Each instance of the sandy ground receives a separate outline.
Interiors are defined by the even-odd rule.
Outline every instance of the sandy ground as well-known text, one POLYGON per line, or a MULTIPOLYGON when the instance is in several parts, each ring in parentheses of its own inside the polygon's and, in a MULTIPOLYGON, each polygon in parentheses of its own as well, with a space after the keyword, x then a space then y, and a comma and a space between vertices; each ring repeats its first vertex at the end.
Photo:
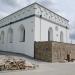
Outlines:
POLYGON ((26 58, 22 58, 28 61, 36 64, 40 66, 36 69, 34 70, 29 70, 25 71, 27 70, 19 71, 4 71, 0 72, 0 75, 75 75, 75 63, 74 62, 72 63, 50 63, 38 61, 35 61, 31 59, 26 58))

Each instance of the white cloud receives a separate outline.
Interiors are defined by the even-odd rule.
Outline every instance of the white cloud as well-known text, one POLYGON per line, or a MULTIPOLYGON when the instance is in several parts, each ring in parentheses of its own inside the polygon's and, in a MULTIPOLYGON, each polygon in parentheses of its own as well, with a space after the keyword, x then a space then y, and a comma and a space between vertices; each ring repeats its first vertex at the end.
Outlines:
POLYGON ((20 0, 0 0, 1 2, 7 5, 14 6, 16 6, 20 4, 20 0))

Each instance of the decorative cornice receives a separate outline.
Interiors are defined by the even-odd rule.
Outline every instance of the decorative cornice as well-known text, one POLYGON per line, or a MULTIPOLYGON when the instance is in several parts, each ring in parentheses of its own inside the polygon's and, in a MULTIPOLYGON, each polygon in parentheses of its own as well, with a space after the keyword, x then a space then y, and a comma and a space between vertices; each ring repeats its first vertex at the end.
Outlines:
MULTIPOLYGON (((41 15, 36 14, 38 15, 34 14, 20 19, 18 20, 16 20, 7 24, 1 26, 0 28, 7 26, 12 24, 23 20, 31 17, 36 16, 45 20, 53 23, 63 27, 67 29, 69 29, 68 25, 64 26, 63 24, 60 24, 56 22, 51 20, 44 17, 43 18, 41 13, 41 15)), ((37 3, 34 3, 30 5, 26 7, 25 7, 22 9, 10 15, 9 15, 6 17, 0 20, 0 21, 8 17, 9 16, 10 16, 26 8, 32 5, 38 4, 39 6, 44 8, 48 10, 62 18, 68 21, 68 20, 61 16, 55 13, 41 5, 37 3)))
POLYGON ((39 18, 43 19, 47 21, 58 25, 67 29, 70 29, 66 26, 61 25, 63 24, 56 23, 53 21, 47 19, 41 16, 33 14, 33 15, 28 16, 15 21, 11 22, 0 27, 1 28, 11 25, 20 21, 30 18, 35 16, 39 18))
POLYGON ((11 22, 0 27, 1 28, 11 25, 20 21, 27 19, 31 17, 34 17, 36 15, 34 14, 29 16, 28 16, 15 21, 11 22))
POLYGON ((69 27, 68 26, 64 26, 61 24, 55 22, 51 20, 50 20, 38 15, 35 15, 36 17, 41 18, 47 21, 58 25, 67 29, 69 29, 69 27))
POLYGON ((36 4, 45 9, 46 9, 54 14, 55 14, 60 17, 64 19, 69 22, 70 21, 65 18, 52 11, 47 8, 44 6, 38 3, 33 3, 36 4))

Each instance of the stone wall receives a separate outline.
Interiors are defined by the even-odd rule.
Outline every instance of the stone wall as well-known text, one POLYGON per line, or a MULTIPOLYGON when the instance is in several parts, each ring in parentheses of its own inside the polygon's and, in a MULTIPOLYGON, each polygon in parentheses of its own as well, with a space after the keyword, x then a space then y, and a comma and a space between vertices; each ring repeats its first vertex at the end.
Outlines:
POLYGON ((35 42, 35 50, 34 48, 35 52, 34 54, 36 55, 34 57, 37 59, 50 62, 65 62, 63 61, 67 60, 67 55, 71 56, 70 57, 70 60, 75 59, 75 44, 71 44, 58 42, 50 42, 44 41, 46 42, 35 42))
POLYGON ((67 59, 67 55, 71 56, 70 57, 70 61, 72 59, 75 59, 75 44, 64 43, 58 42, 52 42, 52 62, 59 62, 57 61, 62 62, 63 62, 67 59))
POLYGON ((52 43, 50 42, 35 42, 34 51, 35 49, 34 54, 35 59, 43 60, 44 61, 52 62, 52 49, 51 51, 52 47, 52 43))

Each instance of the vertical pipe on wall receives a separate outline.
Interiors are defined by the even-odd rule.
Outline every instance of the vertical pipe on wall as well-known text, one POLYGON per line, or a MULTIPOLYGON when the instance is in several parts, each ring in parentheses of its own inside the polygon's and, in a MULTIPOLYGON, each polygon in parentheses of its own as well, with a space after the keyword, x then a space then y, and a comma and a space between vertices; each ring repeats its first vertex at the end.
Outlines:
POLYGON ((40 42, 41 40, 41 19, 42 15, 40 15, 40 42))
POLYGON ((40 12, 40 42, 41 40, 41 24, 42 12, 41 8, 39 6, 40 12))

